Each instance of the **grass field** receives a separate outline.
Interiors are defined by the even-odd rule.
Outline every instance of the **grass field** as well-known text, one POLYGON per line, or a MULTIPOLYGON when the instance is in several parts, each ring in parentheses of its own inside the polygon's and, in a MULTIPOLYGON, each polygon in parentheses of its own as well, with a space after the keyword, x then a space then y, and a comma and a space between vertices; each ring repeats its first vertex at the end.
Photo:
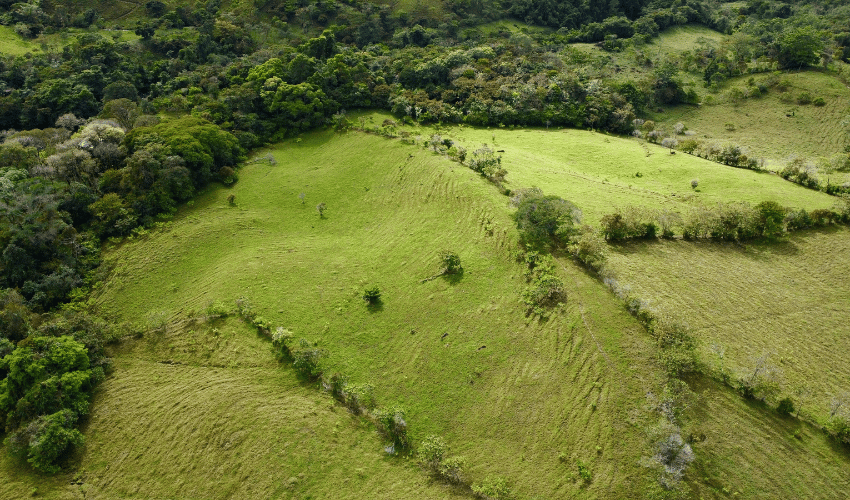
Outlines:
POLYGON ((638 326, 594 280, 570 264, 562 269, 572 300, 544 324, 525 316, 518 296, 523 284, 520 266, 509 257, 516 241, 505 198, 467 169, 398 142, 360 134, 315 133, 272 150, 279 166, 247 165, 233 190, 213 190, 196 201, 194 209, 179 217, 167 230, 111 252, 108 261, 116 266, 97 300, 104 315, 133 322, 155 312, 178 318, 215 301, 229 302, 244 294, 264 317, 328 349, 328 367, 348 375, 353 381, 374 383, 381 404, 400 403, 406 408, 414 440, 437 433, 470 461, 470 477, 474 482, 495 474, 505 476, 523 496, 543 495, 551 497, 634 495, 649 481, 636 461, 647 451, 642 422, 651 416, 644 399, 661 382, 654 370, 649 345, 638 326), (423 284, 419 281, 437 272, 436 253, 446 247, 459 252, 465 272, 458 283, 437 279, 423 284), (369 311, 360 298, 364 286, 376 282, 383 291, 383 307, 369 311), (586 485, 577 479, 577 459, 593 465, 593 481, 586 485), (326 218, 320 218, 314 207, 320 202, 327 203, 326 218), (229 207, 225 198, 233 193, 237 207, 229 207))
MULTIPOLYGON (((780 168, 790 156, 795 155, 814 160, 844 153, 844 148, 850 144, 850 89, 835 76, 821 71, 810 70, 783 74, 789 85, 783 93, 774 87, 765 95, 733 102, 728 96, 729 88, 746 88, 749 77, 741 77, 727 82, 727 90, 716 98, 716 103, 699 106, 683 106, 667 110, 661 122, 669 131, 676 122, 684 123, 701 140, 738 144, 747 148, 753 156, 766 158, 767 167, 780 168), (824 98, 825 106, 798 104, 798 97, 806 92, 813 98, 824 98)), ((754 78, 756 84, 770 77, 757 74, 754 78)))
MULTIPOLYGON (((630 138, 625 138, 572 129, 559 130, 527 129, 516 130, 496 129, 489 130, 452 127, 439 130, 443 137, 450 137, 466 147, 470 153, 485 143, 495 150, 502 150, 502 164, 508 172, 506 186, 514 190, 534 186, 540 187, 545 193, 558 195, 573 202, 583 210, 585 223, 596 226, 603 215, 627 206, 638 206, 686 212, 693 206, 732 201, 744 201, 754 204, 767 200, 775 200, 786 206, 807 209, 830 208, 836 203, 833 197, 792 184, 775 175, 728 167, 682 153, 671 155, 667 149, 630 138), (691 179, 699 179, 699 189, 691 189, 691 179)), ((419 134, 423 140, 429 138, 433 130, 421 129, 419 134)), ((373 121, 380 123, 380 117, 373 121)))
POLYGON ((0 54, 5 55, 17 56, 29 53, 37 53, 41 52, 41 48, 37 44, 22 38, 14 31, 13 27, 7 26, 0 26, 0 54))
POLYGON ((84 428, 87 442, 76 469, 51 477, 39 476, 27 468, 16 466, 4 453, 0 461, 0 475, 9 479, 0 483, 0 498, 24 498, 34 491, 37 498, 206 498, 396 498, 400 497, 453 498, 458 493, 429 479, 410 463, 386 458, 378 436, 326 396, 301 383, 290 370, 282 370, 268 352, 268 345, 242 323, 230 320, 186 325, 148 339, 126 341, 116 353, 115 373, 99 387, 92 414, 84 428))
MULTIPOLYGON (((55 478, 39 478, 3 458, 0 474, 16 478, 0 486, 0 496, 19 497, 35 489, 46 498, 260 498, 442 498, 461 493, 433 482, 407 458, 385 456, 381 439, 364 423, 273 360, 267 343, 235 319, 211 323, 190 321, 214 301, 230 304, 239 296, 249 297, 259 314, 328 350, 327 368, 375 385, 378 404, 403 404, 414 442, 430 434, 443 435, 454 453, 467 456, 472 483, 494 474, 507 478, 519 498, 641 498, 656 488, 652 472, 639 464, 653 453, 649 437, 658 417, 653 408, 663 380, 646 333, 596 280, 567 260, 557 261, 568 290, 568 302, 546 321, 526 316, 519 300, 523 269, 510 257, 517 241, 506 198, 468 169, 422 149, 360 133, 315 132, 270 149, 278 165, 257 162, 244 167, 234 188, 211 188, 163 229, 110 249, 104 264, 111 274, 94 298, 101 315, 145 327, 166 317, 167 331, 124 342, 115 352, 116 369, 98 392, 78 468, 55 478), (460 279, 420 281, 438 271, 436 253, 446 247, 459 253, 465 271, 460 279), (382 288, 383 305, 369 310, 360 297, 365 286, 374 282, 382 288), (593 478, 587 483, 578 477, 577 461, 588 464, 593 478), (324 219, 314 208, 326 202, 324 219)), ((841 497, 850 461, 805 424, 777 422, 771 411, 747 405, 724 387, 694 387, 702 396, 684 431, 707 436, 693 446, 699 458, 686 481, 692 496, 720 499, 739 491, 747 498, 841 497), (804 447, 791 433, 800 426, 804 447)), ((534 165, 587 150, 588 144, 622 139, 562 132, 462 129, 459 134, 471 142, 496 133, 496 146, 527 160, 505 165, 533 185, 534 165)), ((596 184, 572 175, 568 191, 557 191, 555 181, 541 187, 564 196, 596 184)), ((791 197, 812 204, 818 194, 783 182, 791 197)), ((582 203, 599 196, 588 189, 582 203)), ((582 160, 584 170, 601 162, 582 160)), ((698 161, 705 170, 719 167, 698 161)))
POLYGON ((701 340, 702 357, 712 366, 721 362, 717 353, 723 353, 723 364, 734 374, 751 373, 760 358, 768 353, 770 364, 781 371, 782 392, 802 404, 803 411, 819 420, 825 419, 831 400, 846 391, 850 373, 850 364, 845 354, 850 348, 850 330, 844 314, 850 301, 850 284, 844 277, 850 261, 850 232, 845 229, 828 229, 795 234, 780 244, 739 246, 720 244, 676 241, 653 244, 634 244, 612 247, 610 261, 623 283, 630 285, 637 296, 651 301, 653 307, 689 324, 701 340))

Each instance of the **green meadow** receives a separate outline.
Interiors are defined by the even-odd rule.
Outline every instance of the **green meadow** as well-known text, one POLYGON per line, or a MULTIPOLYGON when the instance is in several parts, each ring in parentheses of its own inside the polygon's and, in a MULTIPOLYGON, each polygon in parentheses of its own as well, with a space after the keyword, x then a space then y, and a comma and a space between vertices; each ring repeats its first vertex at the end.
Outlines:
MULTIPOLYGON (((561 268, 571 299, 546 322, 527 316, 517 294, 524 285, 521 266, 511 258, 517 242, 506 198, 466 168, 400 142, 358 133, 344 135, 322 132, 284 143, 270 151, 278 164, 255 163, 245 167, 233 189, 215 189, 202 196, 164 230, 110 251, 106 264, 113 270, 94 300, 102 314, 120 321, 163 316, 176 322, 195 315, 214 302, 230 303, 244 295, 264 318, 327 350, 327 369, 345 374, 354 382, 373 383, 379 405, 400 404, 405 409, 414 442, 432 434, 443 436, 454 453, 468 457, 471 481, 502 475, 523 496, 631 496, 652 482, 637 463, 642 455, 650 454, 642 424, 653 416, 645 401, 646 392, 656 392, 661 381, 653 367, 650 343, 639 327, 593 279, 568 262, 561 268), (438 272, 437 253, 446 247, 459 253, 465 273, 459 278, 420 282, 438 272), (361 298, 365 285, 379 285, 383 301, 378 308, 368 308, 361 298), (593 468, 593 480, 587 484, 576 476, 579 459, 593 468), (327 205, 322 218, 315 208, 319 202, 327 205), (233 194, 235 207, 226 201, 233 194)), ((169 360, 183 362, 183 335, 178 334, 169 360)), ((210 364, 219 365, 211 348, 197 344, 193 357, 210 351, 210 364)))
MULTIPOLYGON (((430 434, 443 436, 452 454, 466 456, 470 483, 503 476, 518 498, 639 498, 659 494, 653 471, 643 465, 653 454, 653 434, 662 425, 656 407, 664 383, 652 340, 609 291, 569 259, 557 258, 557 271, 567 286, 567 300, 546 319, 527 315, 519 299, 523 269, 512 257, 518 243, 508 199, 472 171, 428 150, 357 132, 341 133, 313 132, 256 154, 232 188, 211 187, 163 228, 117 244, 106 253, 108 276, 92 299, 99 314, 147 333, 124 341, 114 352, 115 370, 98 391, 77 468, 51 478, 38 477, 5 457, 0 467, 16 480, 0 486, 1 495, 14 497, 34 491, 47 498, 142 498, 176 496, 186 498, 447 498, 471 493, 431 479, 410 457, 386 455, 385 442, 369 422, 348 412, 315 384, 298 379, 288 365, 276 362, 268 342, 237 318, 204 319, 211 303, 230 307, 243 296, 261 316, 326 350, 325 370, 344 374, 353 382, 374 384, 378 405, 402 405, 414 444, 430 434), (460 254, 464 274, 422 282, 438 272, 437 253, 447 248, 460 254), (361 297, 365 286, 379 285, 383 302, 368 308, 361 297), (577 463, 586 465, 592 478, 581 479, 577 463)), ((737 493, 745 498, 838 497, 848 488, 849 457, 809 424, 777 417, 770 408, 748 404, 728 389, 702 380, 693 382, 698 400, 683 424, 697 457, 684 486, 689 495, 717 499, 737 493)), ((640 191, 616 177, 615 160, 600 153, 613 142, 620 161, 639 160, 642 170, 654 159, 664 173, 653 180, 662 186, 684 184, 694 172, 706 180, 719 168, 733 174, 727 188, 703 192, 711 201, 750 192, 753 203, 775 191, 804 206, 828 206, 817 194, 770 176, 718 166, 697 159, 644 148, 638 141, 576 131, 463 130, 439 132, 468 143, 489 142, 502 149, 511 187, 535 185, 583 205, 589 224, 612 207, 667 198, 665 186, 651 192, 648 174, 640 191)), ((618 270, 626 267, 613 255, 618 270)))
POLYGON ((850 142, 850 90, 837 76, 822 71, 810 70, 782 74, 777 80, 784 82, 782 88, 771 88, 765 95, 735 100, 730 95, 733 89, 746 90, 753 87, 747 83, 751 77, 755 86, 775 77, 768 75, 743 76, 726 82, 724 90, 708 99, 699 106, 679 106, 668 110, 660 124, 670 131, 676 122, 682 122, 699 140, 722 144, 731 143, 746 147, 751 156, 764 158, 769 168, 780 169, 789 157, 796 156, 815 161, 821 158, 828 159, 843 152, 850 142), (799 97, 807 93, 811 100, 822 98, 824 103, 821 107, 812 103, 802 104, 799 97))
POLYGON ((0 26, 0 52, 4 55, 11 55, 16 56, 23 55, 27 53, 36 53, 42 50, 37 44, 23 38, 15 32, 13 27, 7 26, 0 26))
POLYGON ((701 356, 712 369, 726 369, 737 377, 746 376, 756 369, 763 358, 774 371, 782 393, 796 400, 805 414, 825 423, 830 411, 831 402, 846 393, 850 367, 845 353, 850 349, 850 329, 842 312, 850 301, 850 285, 842 278, 850 261, 850 233, 845 229, 823 229, 795 234, 776 244, 736 245, 677 241, 613 246, 610 261, 622 284, 630 285, 635 295, 649 301, 651 306, 688 324, 701 340, 701 356))

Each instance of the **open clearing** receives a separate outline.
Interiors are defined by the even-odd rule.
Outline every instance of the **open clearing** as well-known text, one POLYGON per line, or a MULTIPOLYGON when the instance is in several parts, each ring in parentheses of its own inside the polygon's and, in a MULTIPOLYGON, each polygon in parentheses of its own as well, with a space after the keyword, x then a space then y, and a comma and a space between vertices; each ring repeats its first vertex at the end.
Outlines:
MULTIPOLYGON (((821 71, 811 70, 784 74, 780 77, 789 84, 784 92, 772 87, 765 95, 734 101, 728 97, 729 88, 747 89, 748 76, 740 77, 727 82, 725 91, 714 99, 714 103, 705 103, 700 106, 680 106, 669 109, 661 117, 661 125, 669 131, 677 121, 685 124, 697 139, 710 142, 738 144, 747 148, 751 156, 765 158, 768 167, 779 168, 793 155, 809 159, 828 158, 844 152, 844 148, 850 144, 850 89, 835 76, 821 71), (799 104, 798 98, 806 92, 813 98, 824 98, 825 105, 799 104)), ((754 75, 753 79, 756 85, 767 79, 770 75, 754 75)))

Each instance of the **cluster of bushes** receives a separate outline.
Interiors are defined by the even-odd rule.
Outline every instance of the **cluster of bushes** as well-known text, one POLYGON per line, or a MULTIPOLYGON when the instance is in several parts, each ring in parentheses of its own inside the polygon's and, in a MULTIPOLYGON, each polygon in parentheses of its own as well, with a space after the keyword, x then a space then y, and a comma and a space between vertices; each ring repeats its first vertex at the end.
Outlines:
POLYGON ((105 344, 115 340, 117 334, 111 326, 101 320, 83 313, 69 312, 53 316, 38 317, 28 311, 13 290, 2 293, 0 316, 0 423, 6 436, 5 443, 10 454, 26 460, 34 469, 49 473, 58 471, 61 460, 84 442, 83 436, 76 426, 80 418, 88 414, 93 388, 103 379, 111 364, 104 351, 105 344))
POLYGON ((465 457, 459 456, 447 456, 447 452, 448 448, 444 440, 438 436, 431 435, 425 438, 419 445, 417 452, 417 457, 420 464, 424 467, 435 477, 446 482, 454 484, 462 483, 464 480, 463 474, 466 467, 466 461, 465 457))
POLYGON ((566 292, 563 282, 556 273, 554 259, 549 254, 542 254, 536 251, 529 250, 518 253, 518 259, 526 264, 525 276, 528 284, 521 293, 521 300, 526 306, 529 314, 535 314, 541 317, 546 317, 550 308, 566 301, 566 292))
POLYGON ((742 242, 760 238, 773 239, 781 237, 785 232, 816 227, 822 227, 835 223, 850 224, 850 202, 846 201, 841 205, 837 205, 833 210, 819 209, 809 212, 804 209, 788 209, 772 201, 762 202, 754 206, 744 202, 732 203, 719 203, 713 206, 694 207, 684 217, 676 213, 631 207, 606 215, 602 219, 602 234, 607 241, 614 242, 641 239, 649 239, 657 237, 660 229, 660 237, 673 238, 677 233, 685 239, 705 239, 742 242))
MULTIPOLYGON (((828 179, 826 184, 823 184, 820 179, 818 166, 800 157, 792 157, 779 172, 780 176, 787 180, 811 189, 816 189, 832 195, 850 194, 850 183, 845 183, 841 185, 835 184, 831 184, 828 179)), ((835 165, 830 161, 823 161, 823 166, 827 172, 834 171, 850 170, 850 157, 846 156, 839 157, 839 165, 835 165)))

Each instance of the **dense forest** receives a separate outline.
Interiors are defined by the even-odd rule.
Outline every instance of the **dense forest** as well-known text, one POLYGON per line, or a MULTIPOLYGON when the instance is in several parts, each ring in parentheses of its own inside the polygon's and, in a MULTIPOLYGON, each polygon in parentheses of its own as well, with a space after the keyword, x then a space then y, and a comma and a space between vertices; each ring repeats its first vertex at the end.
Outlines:
POLYGON ((419 123, 463 123, 476 126, 561 126, 630 134, 647 111, 672 104, 698 104, 697 93, 680 79, 681 71, 700 72, 707 87, 743 74, 821 66, 827 69, 834 60, 850 61, 850 6, 845 2, 751 0, 730 4, 709 0, 520 0, 448 0, 443 3, 417 2, 413 9, 359 0, 254 0, 252 9, 230 9, 219 0, 175 7, 158 0, 148 1, 129 25, 109 20, 99 8, 54 0, 0 1, 0 23, 28 40, 76 30, 59 45, 44 43, 40 52, 0 58, 0 378, 0 420, 11 451, 27 458, 34 468, 52 472, 64 452, 84 439, 74 425, 88 412, 89 394, 110 366, 103 345, 122 336, 115 326, 85 313, 85 295, 98 281, 101 242, 142 232, 163 220, 211 182, 230 184, 238 181, 237 165, 255 148, 324 125, 346 127, 346 113, 359 108, 378 108, 419 123), (628 45, 639 49, 668 27, 696 23, 733 36, 721 47, 696 47, 682 57, 669 59, 646 52, 640 62, 645 70, 637 80, 571 46, 591 42, 613 53, 628 45), (531 24, 535 29, 506 30, 497 21, 531 24))

